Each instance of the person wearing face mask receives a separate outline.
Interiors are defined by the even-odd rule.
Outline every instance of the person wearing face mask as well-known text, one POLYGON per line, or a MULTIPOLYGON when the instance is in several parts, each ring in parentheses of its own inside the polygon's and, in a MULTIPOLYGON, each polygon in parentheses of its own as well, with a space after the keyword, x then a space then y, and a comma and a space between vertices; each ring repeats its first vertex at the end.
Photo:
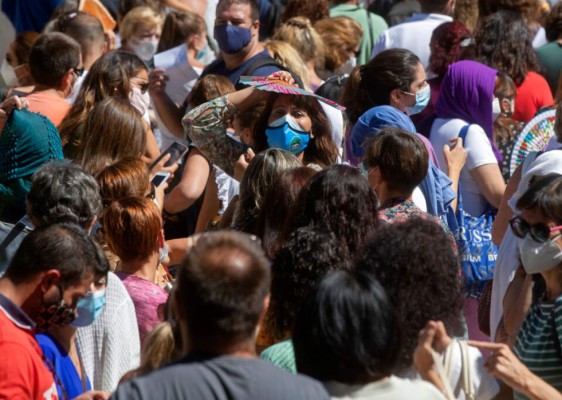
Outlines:
MULTIPOLYGON (((533 183, 517 202, 516 206, 521 212, 510 221, 511 230, 518 239, 519 254, 524 271, 527 275, 540 274, 545 285, 545 291, 537 296, 519 331, 514 347, 514 354, 535 374, 560 391, 562 390, 562 351, 560 345, 562 338, 562 268, 562 208, 562 176, 556 174, 545 177, 533 183)), ((522 393, 515 391, 514 399, 526 398, 522 393)))
POLYGON ((0 349, 2 356, 0 363, 0 398, 25 398, 46 399, 59 398, 55 382, 60 380, 54 368, 44 361, 42 350, 33 337, 34 331, 43 331, 51 327, 68 325, 76 319, 78 303, 86 296, 94 278, 95 271, 107 263, 101 249, 90 239, 82 228, 73 224, 56 224, 36 229, 25 237, 8 268, 4 277, 0 279, 0 349))
POLYGON ((6 98, 12 95, 20 95, 27 94, 33 90, 33 80, 30 74, 28 62, 32 46, 40 35, 36 32, 22 32, 15 37, 14 41, 9 46, 5 58, 2 62, 0 69, 1 80, 5 88, 9 88, 6 94, 6 98))
MULTIPOLYGON (((252 131, 250 140, 252 149, 256 154, 268 148, 279 148, 290 152, 306 165, 319 169, 335 163, 339 154, 337 145, 333 142, 330 123, 318 100, 313 97, 265 92, 251 87, 234 92, 203 104, 186 114, 182 121, 186 136, 210 162, 216 165, 231 177, 235 177, 235 167, 238 161, 248 157, 249 146, 238 142, 227 135, 228 120, 240 111, 244 111, 264 101, 265 106, 252 131)), ((290 84, 295 82, 287 71, 273 74, 268 78, 282 80, 290 84)))
POLYGON ((381 16, 366 10, 364 6, 357 0, 331 0, 329 15, 333 17, 343 16, 351 18, 358 22, 361 26, 363 30, 363 34, 357 58, 357 65, 362 65, 368 62, 371 58, 371 54, 374 45, 383 31, 389 28, 386 22, 381 16))
POLYGON ((163 17, 147 6, 143 6, 134 8, 125 15, 120 25, 120 31, 122 42, 122 50, 130 51, 134 53, 146 63, 152 63, 153 56, 156 52, 162 29, 163 21, 163 17))
POLYGON ((29 58, 29 69, 35 85, 33 92, 27 96, 30 111, 39 113, 47 117, 54 125, 58 127, 72 106, 65 100, 70 94, 74 85, 83 73, 83 68, 80 45, 73 39, 66 35, 56 32, 41 35, 33 46, 29 58), (58 62, 52 62, 54 58, 58 62))
POLYGON ((53 326, 48 327, 45 331, 36 335, 36 339, 42 350, 48 365, 52 366, 59 399, 67 398, 72 399, 92 389, 91 381, 87 375, 76 343, 76 337, 78 329, 92 324, 100 315, 105 304, 105 292, 107 281, 107 275, 109 271, 109 264, 104 255, 96 268, 94 274, 94 280, 85 296, 76 302, 75 319, 67 325, 53 326))
POLYGON ((214 32, 214 37, 221 51, 221 57, 206 67, 200 77, 211 74, 226 76, 233 84, 237 84, 240 76, 266 76, 283 69, 272 59, 264 48, 259 42, 259 7, 254 0, 220 0, 217 5, 214 32))
POLYGON ((318 33, 323 41, 325 46, 325 62, 323 70, 319 71, 319 75, 324 79, 337 75, 349 74, 357 64, 357 57, 359 54, 359 48, 364 32, 359 23, 349 17, 336 17, 326 18, 318 21, 314 24, 314 28, 318 33))

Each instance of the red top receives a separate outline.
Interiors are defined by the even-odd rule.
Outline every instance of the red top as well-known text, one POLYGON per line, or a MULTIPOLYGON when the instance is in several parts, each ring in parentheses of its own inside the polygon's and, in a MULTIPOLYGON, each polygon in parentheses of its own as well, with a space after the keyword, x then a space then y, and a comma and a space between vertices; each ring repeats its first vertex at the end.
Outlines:
POLYGON ((42 351, 33 336, 34 324, 22 310, 5 297, 0 294, 0 399, 37 400, 59 400, 53 376, 42 360, 42 351))
POLYGON ((517 97, 515 103, 515 108, 512 119, 526 123, 531 120, 539 109, 543 107, 552 106, 554 102, 550 88, 545 78, 538 74, 531 71, 527 75, 524 81, 517 89, 517 97))

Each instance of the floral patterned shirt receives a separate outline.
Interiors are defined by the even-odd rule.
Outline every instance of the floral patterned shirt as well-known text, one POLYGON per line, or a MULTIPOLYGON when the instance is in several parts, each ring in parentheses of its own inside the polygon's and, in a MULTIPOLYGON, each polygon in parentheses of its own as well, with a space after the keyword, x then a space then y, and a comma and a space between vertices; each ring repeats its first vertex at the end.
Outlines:
POLYGON ((185 134, 185 139, 193 143, 209 161, 219 167, 230 176, 234 176, 234 167, 239 157, 246 152, 249 147, 234 140, 227 135, 227 122, 239 111, 233 104, 229 102, 227 96, 223 96, 203 104, 188 112, 182 120, 185 134))

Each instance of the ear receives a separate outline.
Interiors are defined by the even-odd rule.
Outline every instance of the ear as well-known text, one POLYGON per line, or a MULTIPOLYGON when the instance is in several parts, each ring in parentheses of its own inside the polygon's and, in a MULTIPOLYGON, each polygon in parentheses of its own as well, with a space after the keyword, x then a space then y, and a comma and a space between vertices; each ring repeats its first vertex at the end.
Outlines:
POLYGON ((391 104, 393 102, 397 104, 402 104, 402 100, 401 99, 402 93, 400 89, 396 88, 390 92, 390 100, 391 104))
POLYGON ((60 89, 64 91, 68 91, 68 93, 70 93, 75 82, 74 79, 75 79, 74 74, 72 69, 69 69, 63 76, 60 83, 60 89))
POLYGON ((261 311, 258 323, 258 327, 262 325, 262 323, 267 313, 268 307, 269 309, 270 299, 270 294, 266 295, 263 301, 262 311, 261 311))
POLYGON ((252 25, 252 30, 253 28, 256 33, 259 32, 260 23, 259 20, 255 20, 252 25))
POLYGON ((42 294, 51 289, 53 286, 57 285, 60 281, 61 274, 59 270, 55 269, 50 269, 43 273, 43 275, 39 284, 39 288, 42 294))
POLYGON ((511 110, 511 103, 509 99, 506 98, 502 98, 500 102, 500 108, 502 113, 506 114, 510 114, 513 110, 511 110))

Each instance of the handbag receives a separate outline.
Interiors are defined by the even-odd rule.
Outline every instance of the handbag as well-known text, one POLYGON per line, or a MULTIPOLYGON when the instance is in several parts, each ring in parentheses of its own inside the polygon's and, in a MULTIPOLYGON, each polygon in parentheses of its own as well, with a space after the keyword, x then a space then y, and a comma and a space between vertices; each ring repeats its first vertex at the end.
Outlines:
MULTIPOLYGON (((458 224, 458 228, 453 232, 456 240, 460 259, 465 291, 469 297, 480 298, 482 294, 485 284, 493 278, 496 260, 498 253, 498 248, 492 241, 491 228, 497 212, 489 204, 481 216, 475 217, 465 212, 464 210, 461 192, 461 186, 459 182, 458 197, 458 202, 456 215, 458 224)), ((468 131, 469 125, 465 125, 460 131, 459 136, 464 142, 468 131)))
POLYGON ((453 340, 447 349, 446 349, 442 359, 435 351, 432 351, 433 360, 438 374, 442 382, 446 398, 449 400, 453 400, 459 397, 461 389, 463 391, 466 400, 475 400, 475 394, 472 383, 472 374, 468 351, 468 346, 466 341, 462 340, 453 340), (452 354, 454 345, 458 345, 460 349, 461 359, 461 373, 454 391, 451 385, 453 362, 452 354))

